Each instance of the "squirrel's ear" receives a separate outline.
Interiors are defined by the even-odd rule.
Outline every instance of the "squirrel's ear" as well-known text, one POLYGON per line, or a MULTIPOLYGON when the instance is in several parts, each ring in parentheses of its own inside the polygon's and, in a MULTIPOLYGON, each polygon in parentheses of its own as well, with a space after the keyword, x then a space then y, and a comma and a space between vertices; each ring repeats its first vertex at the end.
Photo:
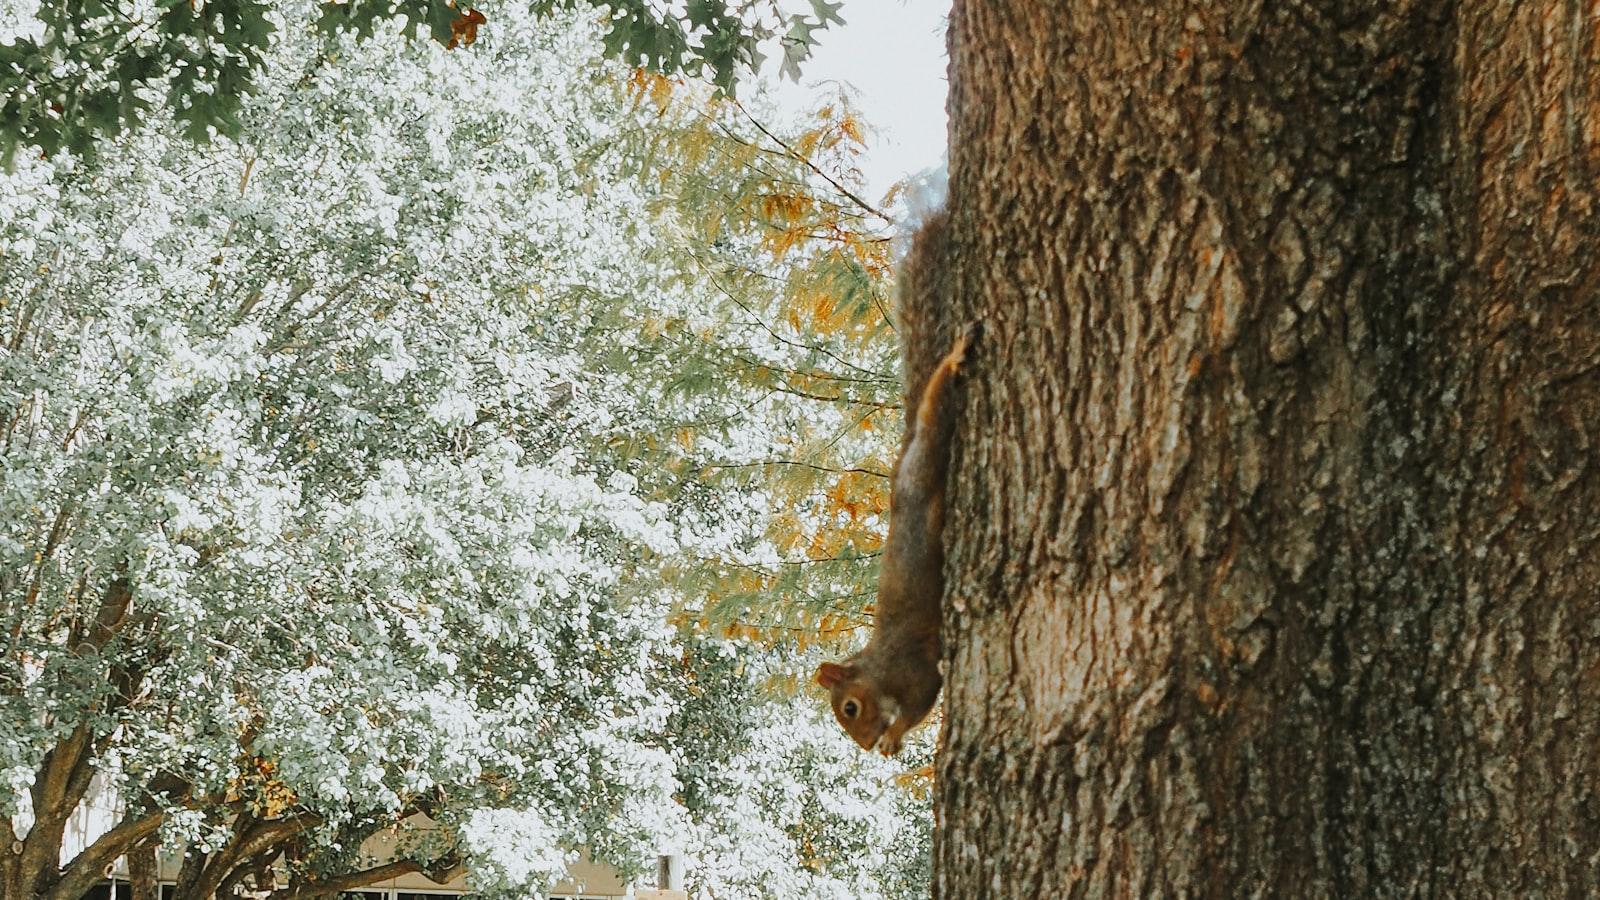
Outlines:
POLYGON ((835 685, 851 677, 854 673, 853 667, 848 667, 836 663, 826 662, 820 665, 815 676, 816 683, 825 688, 831 688, 835 685))

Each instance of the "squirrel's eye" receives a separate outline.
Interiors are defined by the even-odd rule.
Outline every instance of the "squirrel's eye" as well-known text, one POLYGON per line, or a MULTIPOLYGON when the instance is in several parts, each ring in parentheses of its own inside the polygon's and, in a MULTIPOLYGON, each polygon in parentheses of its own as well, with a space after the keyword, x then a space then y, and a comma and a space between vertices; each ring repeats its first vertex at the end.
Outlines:
POLYGON ((845 716, 852 719, 858 715, 859 711, 859 705, 853 698, 845 701, 842 708, 845 716))

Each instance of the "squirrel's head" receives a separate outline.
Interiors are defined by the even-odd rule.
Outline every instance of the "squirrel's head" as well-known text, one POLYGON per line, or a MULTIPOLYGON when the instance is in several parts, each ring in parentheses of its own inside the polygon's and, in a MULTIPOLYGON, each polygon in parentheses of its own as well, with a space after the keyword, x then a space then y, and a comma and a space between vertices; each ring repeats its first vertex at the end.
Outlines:
MULTIPOLYGON (((821 663, 816 673, 816 682, 830 691, 832 708, 837 720, 850 737, 864 749, 870 751, 874 749, 891 723, 894 711, 883 708, 893 704, 881 703, 876 687, 861 677, 859 667, 848 663, 821 663)), ((892 750, 884 748, 886 753, 892 753, 900 749, 896 747, 892 750)))

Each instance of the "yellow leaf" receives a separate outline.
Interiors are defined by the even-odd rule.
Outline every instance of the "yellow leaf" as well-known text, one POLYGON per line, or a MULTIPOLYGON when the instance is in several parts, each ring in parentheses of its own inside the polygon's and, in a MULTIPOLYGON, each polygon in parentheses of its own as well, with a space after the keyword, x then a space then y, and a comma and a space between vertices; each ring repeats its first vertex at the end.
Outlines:
POLYGON ((795 140, 794 144, 797 154, 803 158, 809 158, 814 152, 824 133, 820 130, 810 130, 803 133, 795 140))
POLYGON ((658 110, 664 112, 672 94, 672 82, 666 77, 656 73, 650 88, 650 95, 658 110))
POLYGON ((825 333, 830 332, 835 309, 834 297, 820 292, 813 300, 811 309, 812 319, 815 325, 825 333))
POLYGON ((852 116, 847 115, 839 121, 839 129, 850 137, 857 145, 864 144, 861 128, 857 122, 852 116))

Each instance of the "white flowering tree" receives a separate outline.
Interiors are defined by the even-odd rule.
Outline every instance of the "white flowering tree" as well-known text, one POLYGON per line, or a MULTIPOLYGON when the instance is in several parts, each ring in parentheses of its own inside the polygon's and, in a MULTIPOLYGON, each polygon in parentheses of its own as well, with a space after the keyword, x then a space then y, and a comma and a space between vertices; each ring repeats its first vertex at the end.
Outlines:
POLYGON ((636 426, 618 408, 618 387, 574 351, 603 308, 644 284, 639 197, 608 173, 607 142, 626 106, 596 75, 587 28, 533 26, 503 32, 499 50, 457 55, 425 44, 339 43, 329 54, 290 39, 241 140, 198 148, 149 129, 87 163, 26 164, 0 184, 0 297, 4 334, 0 370, 0 583, 4 637, 0 762, 9 786, 0 838, 23 849, 0 857, 0 894, 76 899, 112 859, 160 840, 187 844, 179 896, 228 894, 276 863, 297 883, 340 888, 394 875, 397 865, 445 878, 467 860, 480 890, 535 888, 561 873, 566 847, 634 853, 671 820, 672 759, 656 739, 672 706, 648 677, 670 634, 648 559, 676 548, 660 507, 644 502, 617 457, 591 451, 636 426), (62 830, 97 773, 121 795, 127 815, 77 857, 58 867, 62 830), (437 826, 401 837, 409 852, 380 870, 358 857, 364 836, 426 820, 437 826))
POLYGON ((665 273, 710 288, 714 322, 668 320, 661 328, 686 393, 714 392, 728 408, 683 430, 679 464, 692 472, 675 495, 679 521, 721 527, 697 527, 675 574, 687 595, 678 613, 693 629, 737 636, 737 645, 689 642, 692 649, 670 690, 683 701, 672 722, 684 807, 692 823, 685 840, 691 897, 921 898, 927 894, 932 832, 930 792, 933 728, 917 734, 903 756, 891 761, 865 755, 846 739, 809 683, 820 652, 840 653, 868 626, 887 501, 887 477, 900 429, 898 354, 888 315, 889 218, 864 201, 853 161, 862 128, 845 98, 829 98, 811 119, 781 134, 764 126, 765 109, 710 99, 661 78, 639 77, 640 92, 655 102, 644 154, 672 160, 660 173, 688 263, 665 273))
MULTIPOLYGON (((0 857, 0 895, 75 900, 112 859, 184 847, 179 897, 203 899, 290 880, 279 896, 346 889, 412 871, 445 880, 467 869, 478 892, 522 895, 558 877, 574 848, 624 864, 664 841, 690 849, 702 891, 756 896, 916 896, 929 825, 926 804, 899 787, 896 768, 861 758, 810 698, 773 699, 762 688, 808 668, 804 657, 760 655, 677 634, 667 621, 749 632, 749 601, 713 615, 706 587, 743 581, 785 622, 795 593, 770 575, 808 550, 772 536, 775 497, 843 491, 831 474, 796 488, 770 481, 771 473, 826 472, 837 460, 775 470, 764 463, 794 442, 880 455, 889 439, 860 431, 857 401, 806 396, 801 369, 844 358, 853 370, 888 358, 873 329, 805 339, 816 293, 798 289, 799 255, 770 241, 804 229, 801 181, 775 201, 770 186, 798 170, 749 177, 692 154, 692 145, 651 140, 668 121, 716 130, 691 108, 644 105, 621 89, 588 22, 531 20, 486 30, 468 53, 387 38, 326 44, 288 28, 237 139, 198 147, 153 126, 83 161, 24 162, 0 184, 0 542, 2 839, 23 849, 0 857), (62 830, 97 774, 123 799, 123 820, 62 865, 62 830), (363 858, 362 841, 383 831, 398 851, 390 861, 363 858), (708 204, 731 187, 726 223, 707 236, 708 204), (696 678, 738 657, 738 671, 709 686, 696 678)), ((874 410, 892 388, 892 374, 864 370, 874 410)), ((828 534, 831 512, 798 511, 807 535, 828 534)), ((842 589, 859 590, 863 555, 846 552, 842 589)), ((832 264, 860 282, 882 273, 832 264)))
POLYGON ((863 753, 843 735, 822 704, 807 696, 773 700, 771 682, 783 679, 796 661, 746 643, 691 644, 671 690, 684 700, 670 722, 675 744, 684 752, 679 799, 692 824, 684 834, 690 895, 699 898, 921 898, 927 895, 932 835, 927 793, 929 782, 915 771, 932 763, 933 745, 926 733, 914 735, 902 756, 893 760, 863 753))

